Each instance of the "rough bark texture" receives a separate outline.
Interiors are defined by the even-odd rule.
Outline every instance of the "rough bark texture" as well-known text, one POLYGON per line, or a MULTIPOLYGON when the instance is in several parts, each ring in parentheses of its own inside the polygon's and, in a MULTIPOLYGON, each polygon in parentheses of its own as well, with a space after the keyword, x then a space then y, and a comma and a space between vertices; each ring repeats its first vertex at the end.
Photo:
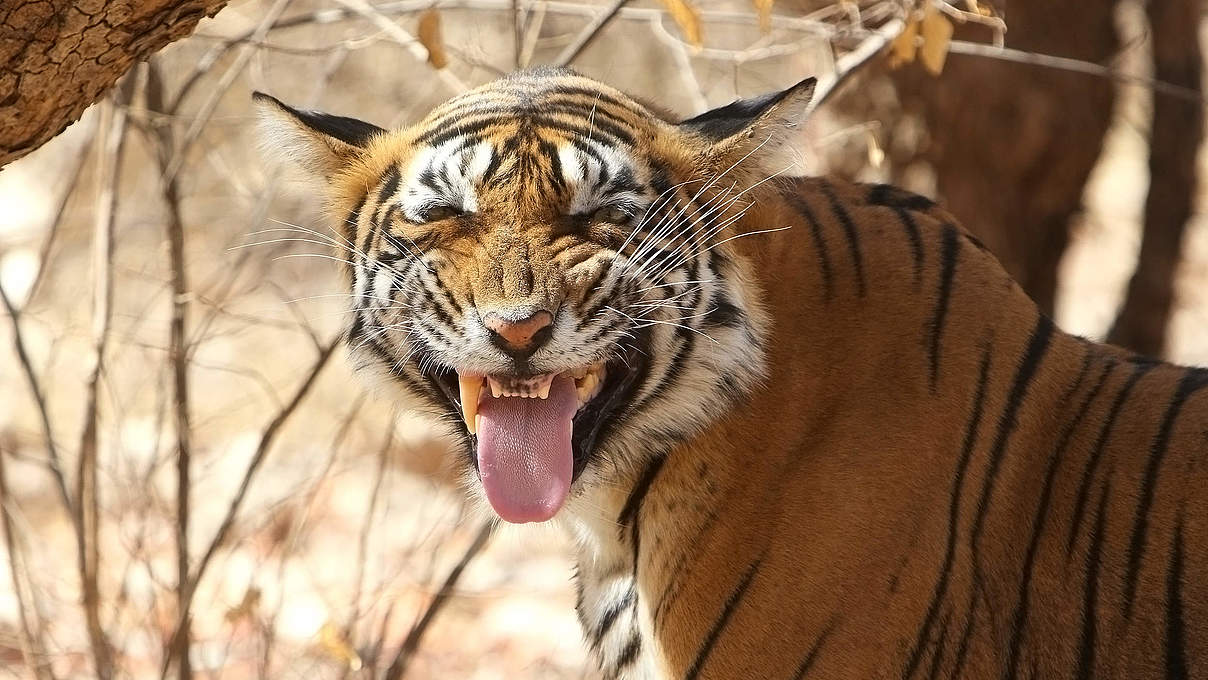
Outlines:
MULTIPOLYGON (((1057 284, 1057 267, 1068 243, 1070 218, 1082 209, 1083 187, 1098 158, 1112 116, 1113 86, 1108 80, 1053 69, 952 54, 941 78, 933 78, 918 68, 904 68, 892 74, 905 108, 922 115, 932 140, 922 155, 935 167, 939 196, 983 241, 1042 308, 1051 313, 1057 284)), ((1014 0, 1005 5, 1008 47, 1106 64, 1116 48, 1112 0, 1057 2, 1050 0, 1014 0)))
POLYGON ((144 59, 171 42, 189 34, 202 17, 211 16, 226 4, 226 0, 1 0, 0 5, 0 166, 25 155, 62 131, 138 60, 144 59))
MULTIPOLYGON (((1149 163, 1151 179, 1145 210, 1145 224, 1137 268, 1130 282, 1125 302, 1107 340, 1158 357, 1165 348, 1167 330, 1175 296, 1175 274, 1179 263, 1184 230, 1193 212, 1196 187, 1196 159, 1203 133, 1203 109, 1198 103, 1157 95, 1154 101, 1149 163)), ((1199 0, 1150 0, 1147 10, 1154 38, 1153 43, 1155 78, 1200 92, 1203 59, 1198 42, 1198 29, 1203 9, 1199 0)))

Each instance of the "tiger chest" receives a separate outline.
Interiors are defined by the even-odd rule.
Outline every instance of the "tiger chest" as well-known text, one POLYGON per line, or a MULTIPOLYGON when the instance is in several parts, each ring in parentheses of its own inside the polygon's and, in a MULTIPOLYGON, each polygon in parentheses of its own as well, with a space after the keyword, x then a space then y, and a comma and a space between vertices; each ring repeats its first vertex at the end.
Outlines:
POLYGON ((650 633, 649 613, 642 601, 631 571, 626 568, 594 570, 581 564, 576 579, 578 594, 576 609, 586 642, 603 678, 610 680, 657 680, 665 677, 658 669, 656 641, 650 633))

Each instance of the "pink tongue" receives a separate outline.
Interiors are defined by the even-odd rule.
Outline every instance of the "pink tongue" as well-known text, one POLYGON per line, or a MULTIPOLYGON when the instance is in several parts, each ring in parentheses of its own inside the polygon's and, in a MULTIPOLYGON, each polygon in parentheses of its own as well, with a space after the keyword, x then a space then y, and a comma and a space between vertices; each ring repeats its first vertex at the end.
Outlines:
POLYGON ((572 377, 558 377, 553 380, 548 398, 543 400, 518 397, 484 398, 479 406, 480 421, 477 429, 479 471, 488 500, 500 518, 512 523, 541 522, 552 518, 563 505, 570 488, 573 463, 571 444, 572 421, 577 409, 576 389, 572 377))

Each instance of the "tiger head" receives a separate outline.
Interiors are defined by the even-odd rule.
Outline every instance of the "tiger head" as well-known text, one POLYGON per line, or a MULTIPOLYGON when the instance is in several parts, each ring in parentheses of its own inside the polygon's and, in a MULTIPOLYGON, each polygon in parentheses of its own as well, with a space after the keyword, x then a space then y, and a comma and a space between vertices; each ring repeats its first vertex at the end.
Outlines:
POLYGON ((353 306, 347 340, 358 369, 378 374, 404 404, 437 412, 464 442, 466 478, 502 519, 518 523, 550 520, 565 505, 625 474, 707 425, 756 383, 765 370, 762 347, 769 326, 734 240, 754 230, 743 219, 757 185, 775 175, 770 152, 809 105, 813 78, 778 93, 742 100, 675 124, 613 88, 564 69, 523 71, 455 97, 415 124, 393 132, 351 118, 295 109, 257 92, 264 148, 302 167, 324 199, 335 246, 344 260, 353 306))

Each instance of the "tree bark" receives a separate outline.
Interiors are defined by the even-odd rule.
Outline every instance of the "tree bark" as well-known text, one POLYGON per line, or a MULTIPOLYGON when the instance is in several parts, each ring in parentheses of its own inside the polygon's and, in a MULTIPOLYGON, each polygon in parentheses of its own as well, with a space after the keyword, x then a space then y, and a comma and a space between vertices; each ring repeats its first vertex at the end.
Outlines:
MULTIPOLYGON (((1162 356, 1166 349, 1167 331, 1175 300, 1175 275, 1180 262, 1185 226, 1193 214, 1197 184, 1197 155, 1203 135, 1203 110, 1200 104, 1155 94, 1149 160, 1151 181, 1146 201, 1144 230, 1137 266, 1128 289, 1126 299, 1108 337, 1109 341, 1151 356, 1162 356)), ((1187 0, 1150 0, 1147 9, 1153 35, 1154 73, 1157 80, 1200 92, 1203 62, 1198 42, 1198 32, 1203 5, 1187 0)))
MULTIPOLYGON (((935 79, 918 68, 904 68, 892 74, 906 109, 920 113, 932 140, 921 155, 935 167, 939 197, 980 238, 1043 310, 1052 313, 1057 285, 1057 267, 1068 244, 1070 219, 1082 210, 1083 187, 1100 154, 1112 115, 1113 87, 1110 81, 1071 72, 950 54, 943 76, 935 79)), ((1106 64, 1117 48, 1112 13, 1116 0, 1083 0, 1079 2, 1053 2, 1049 0, 1014 0, 1004 4, 1008 47, 1106 64)))
POLYGON ((145 59, 171 42, 190 34, 201 18, 211 16, 224 6, 227 0, 0 0, 0 167, 32 151, 69 126, 138 60, 145 59))

